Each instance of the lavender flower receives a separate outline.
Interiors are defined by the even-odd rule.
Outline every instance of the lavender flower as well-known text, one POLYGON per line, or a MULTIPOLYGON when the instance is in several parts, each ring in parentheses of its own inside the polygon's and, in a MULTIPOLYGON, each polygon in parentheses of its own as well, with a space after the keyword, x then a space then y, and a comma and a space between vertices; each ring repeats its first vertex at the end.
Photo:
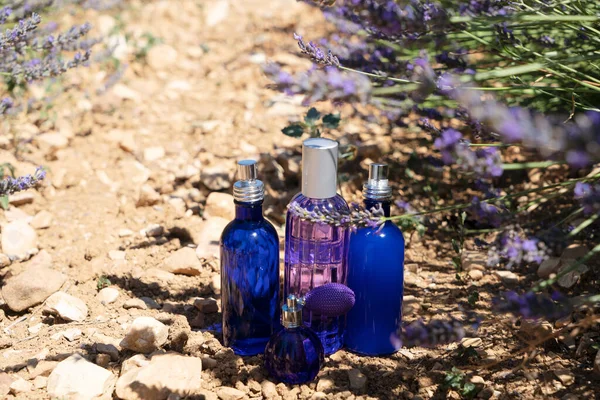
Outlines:
POLYGON ((329 50, 326 52, 312 42, 310 42, 307 44, 303 41, 302 36, 294 33, 294 39, 296 39, 299 47, 302 53, 309 55, 314 62, 318 64, 332 66, 339 66, 340 64, 338 58, 329 50))
POLYGON ((370 210, 367 210, 355 203, 350 204, 350 213, 341 213, 337 211, 324 212, 320 210, 308 210, 294 203, 287 206, 292 214, 306 220, 316 223, 330 224, 336 226, 348 226, 354 229, 360 226, 378 229, 382 227, 385 222, 383 209, 380 206, 374 207, 370 210))
POLYGON ((455 319, 445 320, 435 319, 426 324, 420 319, 405 326, 399 331, 391 337, 392 344, 398 349, 402 347, 411 347, 418 346, 430 348, 435 346, 447 344, 459 341, 465 337, 465 328, 462 322, 455 319))
POLYGON ((574 189, 574 194, 576 199, 580 201, 581 204, 586 215, 593 214, 600 214, 600 184, 591 185, 590 183, 577 182, 574 189))
POLYGON ((502 221, 503 211, 501 208, 493 204, 486 202, 482 202, 476 195, 472 201, 472 205, 467 210, 471 217, 481 225, 490 225, 494 227, 500 226, 502 221))
POLYGON ((9 195, 17 192, 26 190, 33 187, 37 185, 39 181, 43 180, 46 176, 46 172, 40 167, 38 167, 33 175, 27 175, 16 178, 9 177, 9 178, 0 181, 0 197, 9 195))
POLYGON ((1 115, 5 114, 8 110, 12 108, 14 104, 11 98, 5 98, 0 101, 0 115, 1 115))
POLYGON ((550 296, 530 292, 520 295, 512 291, 505 293, 498 297, 492 299, 492 306, 494 311, 501 313, 509 313, 517 317, 536 320, 541 319, 558 319, 567 316, 572 310, 573 306, 569 299, 556 292, 550 296))
POLYGON ((506 262, 506 268, 509 269, 523 262, 539 264, 547 258, 547 248, 544 243, 535 238, 528 238, 523 235, 517 227, 511 229, 510 226, 505 233, 499 236, 488 252, 488 266, 496 265, 503 261, 506 262))

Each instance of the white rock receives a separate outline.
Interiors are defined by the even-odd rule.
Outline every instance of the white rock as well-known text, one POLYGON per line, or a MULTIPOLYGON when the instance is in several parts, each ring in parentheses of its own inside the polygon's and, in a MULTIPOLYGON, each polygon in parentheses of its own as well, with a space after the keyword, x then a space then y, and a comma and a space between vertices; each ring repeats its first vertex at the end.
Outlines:
POLYGON ((200 274, 202 270, 202 265, 195 253, 194 249, 188 247, 184 247, 171 254, 164 262, 163 265, 165 270, 172 273, 194 276, 200 274))
POLYGON ((75 354, 60 362, 48 377, 47 390, 51 398, 55 398, 67 400, 111 400, 116 378, 111 372, 88 361, 79 354, 75 354))
POLYGON ((277 393, 276 385, 272 382, 268 380, 266 380, 262 382, 261 387, 261 391, 264 398, 269 400, 278 398, 279 396, 278 391, 277 393))
POLYGON ((19 206, 33 203, 35 196, 31 191, 27 191, 23 192, 19 192, 9 195, 9 204, 13 205, 14 206, 19 206))
POLYGON ((144 149, 144 160, 148 162, 151 162, 156 161, 164 157, 165 155, 165 149, 161 146, 153 146, 155 147, 151 147, 144 149))
POLYGON ((316 391, 321 392, 323 392, 333 388, 335 384, 333 380, 327 377, 323 377, 318 380, 316 388, 316 391))
POLYGON ((145 356, 146 355, 141 354, 137 354, 123 361, 121 365, 121 371, 120 375, 123 376, 128 372, 135 369, 148 365, 150 363, 150 359, 145 356))
POLYGON ((47 387, 47 384, 48 378, 43 376, 38 376, 33 379, 33 384, 36 390, 37 389, 42 389, 47 387))
POLYGON ((228 220, 232 220, 235 216, 235 208, 234 199, 232 195, 225 193, 215 192, 211 192, 208 196, 206 200, 206 205, 204 211, 204 216, 209 217, 220 217, 224 218, 228 220))
POLYGON ((356 390, 362 390, 365 388, 367 381, 367 377, 359 370, 355 368, 354 369, 348 370, 348 375, 350 383, 350 388, 356 390))
POLYGON ((46 300, 44 311, 58 316, 67 321, 74 321, 81 322, 87 317, 88 309, 85 303, 80 299, 61 291, 55 293, 46 300))
POLYGON ((229 0, 218 0, 206 4, 205 7, 206 12, 205 17, 205 24, 209 27, 215 26, 226 19, 229 14, 229 0))
POLYGON ((97 300, 104 304, 109 304, 114 302, 118 299, 119 295, 119 290, 113 287, 106 287, 99 291, 97 295, 96 296, 97 300))
POLYGON ((172 47, 165 44, 161 44, 151 48, 147 55, 147 61, 149 66, 155 70, 163 70, 172 68, 177 62, 178 54, 176 50, 172 47))
POLYGON ((144 236, 151 237, 157 237, 163 235, 164 231, 164 227, 158 224, 152 224, 148 226, 142 231, 144 236))
POLYGON ((82 336, 82 332, 80 329, 74 328, 70 328, 72 329, 68 329, 63 332, 62 333, 65 338, 70 342, 74 341, 82 336))
POLYGON ((127 100, 131 100, 135 102, 139 101, 141 98, 139 93, 122 83, 118 83, 113 86, 111 90, 114 95, 119 98, 127 100))
POLYGON ((128 309, 147 309, 148 307, 146 303, 142 300, 138 298, 133 298, 128 300, 123 304, 123 308, 128 309))
POLYGON ((33 384, 27 381, 20 377, 13 381, 10 385, 10 392, 14 395, 18 395, 24 393, 31 392, 33 389, 33 384))
POLYGON ((230 180, 229 171, 222 166, 216 165, 211 166, 203 167, 201 174, 201 179, 203 184, 209 189, 213 191, 218 191, 230 188, 230 180))
POLYGON ((561 259, 557 258, 549 258, 544 260, 538 268, 537 273, 538 277, 545 279, 549 278, 550 275, 558 270, 561 259))
POLYGON ((518 275, 512 272, 512 271, 503 270, 499 270, 494 272, 494 274, 500 278, 505 284, 513 284, 518 283, 519 279, 518 275))
POLYGON ((114 250, 110 250, 108 254, 109 258, 114 261, 117 260, 125 260, 126 256, 126 255, 125 251, 114 250))
POLYGON ((482 271, 477 269, 471 269, 468 273, 469 277, 474 281, 478 281, 482 279, 484 275, 482 271))
POLYGON ((10 258, 6 255, 2 253, 0 253, 0 268, 3 268, 8 266, 11 265, 12 262, 10 258))
POLYGON ((48 268, 36 267, 30 267, 20 274, 7 280, 1 291, 2 296, 8 306, 12 311, 19 312, 23 311, 33 306, 41 303, 51 295, 59 290, 66 280, 66 276, 59 272, 48 268))
POLYGON ((214 275, 211 279, 211 287, 214 293, 218 295, 221 291, 221 276, 219 275, 214 275))
POLYGON ((565 369, 556 369, 555 368, 554 373, 559 380, 560 380, 563 385, 568 386, 572 385, 575 381, 575 377, 573 373, 569 370, 565 369))
POLYGON ((121 237, 126 237, 131 236, 135 233, 131 230, 127 229, 121 229, 118 234, 120 238, 121 237))
POLYGON ((59 133, 51 132, 53 133, 45 133, 37 136, 36 140, 39 146, 42 151, 47 152, 53 153, 60 149, 66 148, 68 145, 68 138, 59 133))
POLYGON ((31 226, 36 229, 45 229, 51 226, 53 219, 53 215, 49 212, 45 210, 41 211, 35 215, 31 222, 31 226))
POLYGON ((138 207, 151 206, 156 204, 160 202, 161 198, 160 194, 149 185, 143 185, 140 189, 137 197, 136 206, 138 207))
POLYGON ((218 304, 216 300, 212 298, 208 298, 206 299, 202 298, 198 298, 194 300, 194 306, 201 312, 206 314, 219 312, 218 311, 218 304))
POLYGON ((218 397, 222 400, 238 400, 242 399, 245 395, 245 393, 237 389, 231 387, 221 386, 223 387, 219 387, 216 391, 218 397))
POLYGON ((155 354, 149 362, 142 361, 142 366, 129 368, 127 372, 122 374, 116 384, 116 393, 119 398, 125 400, 164 400, 171 392, 183 397, 195 394, 201 389, 201 377, 202 363, 199 358, 183 356, 175 353, 155 354))
POLYGON ((32 249, 37 247, 38 241, 36 231, 28 224, 22 221, 14 221, 2 226, 2 250, 4 254, 11 255, 22 256, 32 249))
POLYGON ((151 317, 138 317, 132 323, 125 337, 120 343, 121 347, 142 353, 149 353, 158 349, 166 343, 168 337, 169 329, 166 325, 151 317))
POLYGON ((28 328, 29 333, 34 334, 36 334, 40 332, 40 331, 44 326, 45 325, 41 322, 40 322, 28 328))

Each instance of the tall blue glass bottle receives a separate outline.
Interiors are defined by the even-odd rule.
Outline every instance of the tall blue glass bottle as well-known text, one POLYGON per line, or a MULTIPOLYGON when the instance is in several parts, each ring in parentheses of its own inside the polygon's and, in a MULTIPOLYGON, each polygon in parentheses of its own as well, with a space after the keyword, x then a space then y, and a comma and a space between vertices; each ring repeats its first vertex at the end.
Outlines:
POLYGON ((235 219, 228 224, 222 233, 220 245, 221 251, 221 297, 224 345, 232 348, 236 354, 245 356, 263 353, 271 335, 280 327, 279 322, 280 311, 279 302, 279 242, 276 230, 263 216, 262 209, 264 194, 264 185, 257 177, 257 166, 255 160, 241 160, 237 169, 239 180, 234 185, 233 189, 236 212, 235 219))
MULTIPOLYGON (((345 339, 345 345, 348 350, 360 354, 374 356, 392 354, 396 351, 389 338, 400 327, 402 306, 404 271, 404 237, 399 228, 391 221, 387 221, 381 230, 370 228, 361 228, 351 234, 349 247, 348 268, 348 286, 355 292, 355 306, 348 312, 345 339)), ((387 164, 373 164, 369 167, 369 179, 363 188, 364 204, 367 209, 380 205, 386 216, 390 216, 390 207, 392 199, 392 192, 387 179, 387 164)))

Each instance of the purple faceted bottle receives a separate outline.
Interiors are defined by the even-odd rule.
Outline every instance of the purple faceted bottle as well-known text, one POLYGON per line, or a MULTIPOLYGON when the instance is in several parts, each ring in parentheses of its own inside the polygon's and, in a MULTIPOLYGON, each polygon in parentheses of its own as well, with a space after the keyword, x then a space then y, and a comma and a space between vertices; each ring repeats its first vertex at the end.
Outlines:
MULTIPOLYGON (((314 288, 329 283, 340 283, 346 285, 347 277, 347 258, 349 234, 349 228, 302 220, 293 210, 288 210, 286 221, 284 299, 293 294, 301 299, 314 288)), ((302 191, 293 198, 290 204, 290 208, 300 208, 309 212, 317 210, 323 213, 350 212, 346 201, 336 193, 337 183, 338 142, 329 139, 319 138, 312 138, 304 141, 302 155, 302 191)), ((326 316, 315 310, 305 309, 303 315, 304 323, 318 335, 323 345, 326 356, 342 348, 345 325, 345 315, 337 316, 326 316)))

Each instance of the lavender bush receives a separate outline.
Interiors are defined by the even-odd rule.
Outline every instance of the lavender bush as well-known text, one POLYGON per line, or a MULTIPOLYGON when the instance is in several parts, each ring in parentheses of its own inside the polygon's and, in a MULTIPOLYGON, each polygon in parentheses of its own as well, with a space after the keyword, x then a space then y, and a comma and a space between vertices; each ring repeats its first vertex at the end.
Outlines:
MULTIPOLYGON (((291 210, 306 219, 359 226, 378 226, 387 219, 398 221, 440 213, 454 215, 463 211, 470 222, 481 229, 468 231, 478 246, 487 249, 489 266, 509 268, 540 264, 559 247, 578 239, 593 238, 600 212, 600 173, 592 168, 600 162, 600 70, 596 61, 600 45, 600 3, 595 1, 475 0, 466 2, 411 0, 329 0, 306 2, 320 8, 333 27, 330 37, 307 40, 296 32, 293 36, 301 52, 315 63, 310 70, 292 73, 275 64, 266 65, 265 72, 276 88, 288 94, 303 95, 306 105, 325 100, 376 106, 387 119, 380 119, 381 124, 402 124, 402 120, 414 114, 420 115, 417 125, 431 136, 431 149, 438 156, 423 158, 434 168, 444 166, 479 193, 471 201, 418 211, 414 210, 387 218, 372 210, 354 209, 350 215, 313 215, 303 210, 291 210), (536 168, 541 171, 558 166, 563 172, 558 182, 542 185, 505 186, 511 172, 536 168), (530 210, 541 205, 560 204, 565 214, 532 222, 530 210), (518 149, 522 159, 517 162, 509 162, 513 149, 518 149), (534 197, 522 206, 517 201, 525 196, 534 197), (493 241, 485 240, 483 233, 495 234, 493 241), (460 123, 451 127, 445 122, 451 118, 460 123), (520 226, 514 224, 519 218, 529 222, 520 226)), ((526 318, 557 318, 586 302, 574 303, 566 297, 546 297, 535 292, 554 285, 558 276, 538 283, 530 292, 520 295, 513 293, 498 297, 494 302, 496 311, 526 318)), ((455 320, 435 320, 427 324, 421 321, 407 325, 394 339, 399 345, 433 345, 458 340, 464 336, 461 324, 455 320)), ((600 246, 596 246, 582 259, 558 273, 562 277, 599 253, 600 246)), ((461 238, 465 231, 462 225, 459 230, 461 238)))

